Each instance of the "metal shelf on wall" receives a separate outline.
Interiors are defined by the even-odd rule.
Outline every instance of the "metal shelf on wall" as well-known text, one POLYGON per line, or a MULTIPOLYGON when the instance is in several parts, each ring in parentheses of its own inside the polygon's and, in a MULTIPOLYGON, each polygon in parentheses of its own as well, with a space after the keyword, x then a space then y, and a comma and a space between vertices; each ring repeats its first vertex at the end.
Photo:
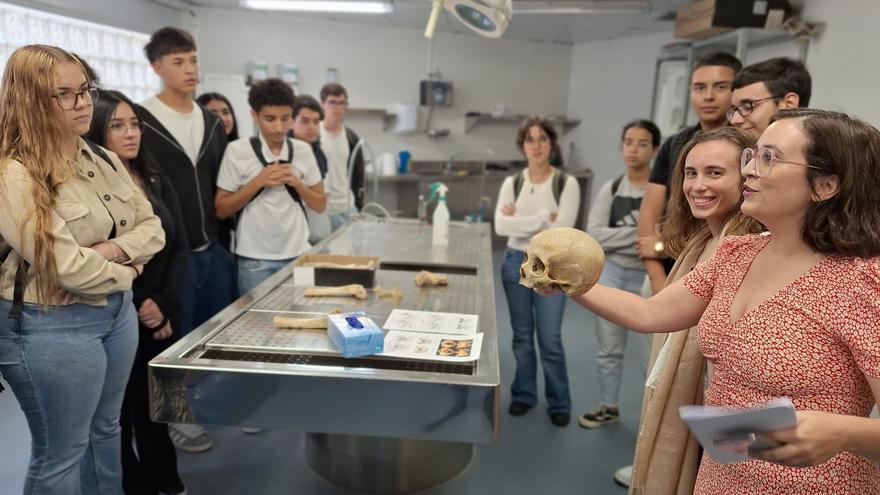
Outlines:
MULTIPOLYGON (((518 125, 531 115, 523 114, 515 114, 499 116, 478 112, 468 112, 465 116, 465 133, 469 133, 476 126, 483 123, 492 123, 513 124, 518 125)), ((552 115, 545 115, 546 118, 551 121, 554 125, 561 126, 563 134, 567 133, 581 123, 581 119, 570 119, 564 116, 552 115)))
POLYGON ((383 122, 383 130, 388 130, 392 125, 396 119, 396 115, 384 109, 368 108, 349 108, 347 111, 347 115, 353 117, 381 118, 383 122))

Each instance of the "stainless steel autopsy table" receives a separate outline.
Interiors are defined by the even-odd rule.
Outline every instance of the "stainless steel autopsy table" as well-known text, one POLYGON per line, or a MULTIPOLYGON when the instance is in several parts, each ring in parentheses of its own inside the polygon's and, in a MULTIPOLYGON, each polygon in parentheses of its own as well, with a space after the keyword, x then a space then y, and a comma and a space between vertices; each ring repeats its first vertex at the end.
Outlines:
POLYGON ((412 220, 379 221, 358 218, 312 249, 316 253, 378 256, 381 261, 376 284, 384 288, 400 287, 404 298, 397 304, 370 291, 366 301, 338 297, 304 298, 302 287, 294 286, 290 267, 277 273, 176 343, 150 363, 151 414, 156 421, 307 431, 305 456, 313 469, 325 478, 353 489, 381 493, 403 493, 427 488, 454 477, 470 463, 474 443, 491 443, 497 438, 500 381, 489 226, 451 222, 449 247, 431 246, 431 227, 412 220), (363 310, 381 326, 394 308, 478 314, 483 340, 478 362, 450 364, 379 357, 343 359, 321 330, 275 330, 272 315, 296 316, 341 310, 363 310), (449 287, 415 287, 414 275, 422 269, 449 274, 449 287))

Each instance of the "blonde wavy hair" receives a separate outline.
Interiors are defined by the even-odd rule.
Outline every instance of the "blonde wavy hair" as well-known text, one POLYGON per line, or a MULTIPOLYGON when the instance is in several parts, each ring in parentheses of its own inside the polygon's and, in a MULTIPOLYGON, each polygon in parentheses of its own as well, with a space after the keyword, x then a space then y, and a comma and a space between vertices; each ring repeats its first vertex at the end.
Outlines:
POLYGON ((37 297, 42 301, 50 301, 58 286, 57 266, 54 254, 54 237, 51 231, 52 218, 59 185, 67 181, 75 174, 77 166, 73 158, 64 156, 64 146, 69 145, 72 131, 54 108, 57 104, 54 98, 56 69, 60 64, 73 63, 86 73, 79 61, 71 54, 57 47, 42 45, 29 45, 17 49, 7 61, 0 90, 0 174, 4 174, 11 161, 17 161, 23 165, 32 181, 33 208, 18 222, 23 244, 32 240, 24 234, 24 225, 33 221, 33 265, 36 278, 37 297))
MULTIPOLYGON (((673 257, 677 257, 692 238, 707 226, 706 222, 693 216, 683 190, 685 162, 689 154, 698 144, 713 141, 725 141, 735 146, 741 151, 747 147, 755 147, 756 140, 744 131, 731 127, 723 127, 711 131, 699 132, 682 147, 672 173, 670 184, 671 189, 665 217, 661 225, 661 239, 665 246, 666 253, 673 257)), ((741 235, 760 232, 764 229, 757 221, 743 214, 740 209, 743 199, 740 192, 739 202, 727 215, 724 235, 741 235)))

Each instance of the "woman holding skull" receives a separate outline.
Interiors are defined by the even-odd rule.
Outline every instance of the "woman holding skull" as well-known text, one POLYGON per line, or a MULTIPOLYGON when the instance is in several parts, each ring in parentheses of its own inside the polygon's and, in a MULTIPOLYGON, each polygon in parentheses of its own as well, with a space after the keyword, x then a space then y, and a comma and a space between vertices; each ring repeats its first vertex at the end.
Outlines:
POLYGON ((551 423, 564 428, 570 421, 571 403, 564 351, 561 338, 561 327, 566 297, 561 294, 542 296, 519 284, 521 265, 525 258, 525 249, 533 235, 553 227, 573 227, 580 203, 580 191, 576 180, 550 165, 551 153, 557 146, 557 133, 549 121, 540 117, 530 117, 523 122, 518 131, 516 141, 518 147, 527 159, 528 166, 522 173, 507 178, 501 186, 495 214, 495 230, 498 235, 508 237, 501 273, 513 332, 513 350, 517 364, 515 377, 511 389, 512 400, 509 409, 510 415, 521 416, 537 404, 537 365, 534 342, 536 333, 545 377, 545 390, 551 423))
POLYGON ((720 242, 716 255, 650 299, 598 285, 575 300, 605 318, 649 334, 697 326, 698 347, 714 368, 703 402, 712 406, 751 407, 785 395, 791 398, 797 410, 797 427, 771 432, 758 432, 782 445, 750 454, 756 461, 720 465, 704 452, 694 492, 698 494, 753 494, 775 492, 791 494, 880 494, 880 420, 868 417, 880 394, 880 207, 872 195, 880 188, 880 130, 840 113, 799 109, 780 112, 758 141, 758 149, 745 148, 741 162, 744 178, 742 212, 767 226, 770 234, 730 237, 720 242))

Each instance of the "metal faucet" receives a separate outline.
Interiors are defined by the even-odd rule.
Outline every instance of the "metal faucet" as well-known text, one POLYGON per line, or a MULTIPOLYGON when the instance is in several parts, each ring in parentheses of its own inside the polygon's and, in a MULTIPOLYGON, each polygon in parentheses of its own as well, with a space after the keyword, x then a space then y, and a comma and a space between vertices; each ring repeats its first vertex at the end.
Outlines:
POLYGON ((452 173, 452 169, 453 161, 455 157, 461 154, 461 152, 455 152, 449 156, 445 164, 444 169, 444 175, 449 175, 452 173))

